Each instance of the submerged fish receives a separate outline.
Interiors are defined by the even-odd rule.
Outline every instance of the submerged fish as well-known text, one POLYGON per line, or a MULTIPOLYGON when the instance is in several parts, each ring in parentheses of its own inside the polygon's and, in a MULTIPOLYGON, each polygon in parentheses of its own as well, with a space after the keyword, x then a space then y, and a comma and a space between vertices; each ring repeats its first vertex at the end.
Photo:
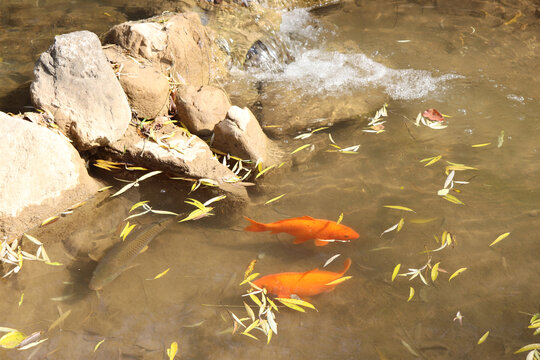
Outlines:
POLYGON ((112 281, 128 268, 137 255, 160 233, 176 218, 173 217, 157 222, 128 235, 127 239, 116 244, 111 248, 99 262, 93 273, 89 286, 90 290, 99 290, 112 281))
POLYGON ((284 232, 289 234, 295 236, 293 244, 299 244, 314 238, 316 246, 324 246, 333 240, 349 241, 358 238, 359 234, 351 228, 333 221, 329 220, 316 219, 309 216, 305 216, 287 219, 267 224, 257 222, 249 218, 244 216, 246 220, 250 221, 252 224, 243 230, 256 232, 271 231, 271 233, 279 233, 284 232))
POLYGON ((321 270, 317 268, 306 272, 289 272, 267 275, 252 282, 260 288, 264 288, 269 292, 274 294, 281 298, 287 298, 294 294, 302 298, 308 297, 322 293, 331 291, 339 284, 326 285, 342 277, 351 266, 351 259, 346 259, 344 269, 340 272, 333 272, 321 270))

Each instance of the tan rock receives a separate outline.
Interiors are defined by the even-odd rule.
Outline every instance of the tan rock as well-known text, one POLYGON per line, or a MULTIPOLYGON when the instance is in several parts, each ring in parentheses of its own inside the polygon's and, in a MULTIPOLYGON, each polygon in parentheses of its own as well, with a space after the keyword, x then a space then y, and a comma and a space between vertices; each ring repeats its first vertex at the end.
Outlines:
POLYGON ((3 140, 0 144, 0 149, 4 160, 0 174, 0 225, 1 231, 5 237, 13 237, 39 224, 44 220, 65 210, 70 206, 90 196, 100 187, 99 183, 88 175, 84 161, 76 150, 66 137, 36 124, 0 112, 0 131, 3 135, 3 140))
POLYGON ((127 96, 130 106, 139 118, 153 119, 168 113, 169 101, 169 83, 167 78, 160 70, 147 60, 140 58, 128 57, 119 46, 113 45, 105 48, 104 52, 110 62, 113 63, 118 71, 118 77, 123 89, 127 96))
POLYGON ((119 45, 133 54, 140 56, 156 64, 165 75, 170 76, 177 82, 198 86, 209 84, 214 77, 225 72, 225 65, 217 60, 215 54, 221 52, 212 40, 206 28, 202 25, 198 14, 197 13, 167 14, 149 19, 138 21, 131 21, 114 26, 105 36, 105 42, 119 45))
POLYGON ((225 119, 227 112, 231 106, 228 96, 222 89, 213 86, 207 85, 199 88, 192 86, 182 86, 177 89, 176 97, 177 119, 181 120, 192 133, 203 136, 209 136, 213 131, 216 124, 225 119))
POLYGON ((265 135, 253 113, 247 108, 242 109, 237 106, 232 106, 227 113, 227 117, 214 127, 214 141, 213 146, 222 151, 244 159, 250 159, 256 161, 260 160, 265 164, 271 164, 276 162, 279 157, 278 151, 276 145, 265 135))

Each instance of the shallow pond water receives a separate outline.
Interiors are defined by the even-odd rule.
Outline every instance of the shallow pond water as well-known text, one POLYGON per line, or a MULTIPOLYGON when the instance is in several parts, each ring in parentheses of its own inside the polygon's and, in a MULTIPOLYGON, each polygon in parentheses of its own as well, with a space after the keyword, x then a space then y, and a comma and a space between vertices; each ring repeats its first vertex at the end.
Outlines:
MULTIPOLYGON (((506 16, 497 22, 491 7, 484 18, 477 15, 483 2, 463 1, 460 5, 435 6, 421 2, 357 1, 313 11, 297 10, 285 15, 282 31, 296 58, 282 73, 238 72, 235 81, 225 85, 235 99, 254 100, 258 97, 277 96, 286 107, 288 98, 305 94, 325 104, 327 99, 382 94, 389 104, 382 134, 364 132, 370 119, 358 116, 299 141, 287 136, 276 139, 289 152, 305 144, 314 145, 290 156, 292 165, 266 175, 260 191, 253 192, 251 204, 241 213, 263 222, 304 215, 335 220, 343 213, 343 223, 359 231, 361 238, 346 244, 334 243, 318 248, 311 242, 294 246, 290 235, 243 232, 248 222, 224 209, 213 218, 172 225, 152 242, 148 250, 137 258, 135 266, 97 294, 86 288, 95 263, 68 251, 64 245, 72 237, 84 242, 113 232, 134 202, 147 199, 155 209, 180 211, 187 192, 163 181, 148 184, 120 199, 100 202, 51 224, 41 238, 52 259, 67 265, 58 267, 27 261, 20 274, 0 282, 2 324, 28 333, 48 329, 61 312, 72 311, 65 321, 45 335, 49 340, 27 352, 1 351, 1 357, 9 359, 163 359, 170 342, 177 341, 182 359, 413 359, 512 359, 526 356, 512 354, 520 347, 537 341, 528 327, 531 314, 539 311, 538 258, 540 223, 540 119, 537 37, 540 33, 537 19, 524 15, 509 23, 518 8, 505 8, 506 16), (277 314, 278 332, 267 346, 261 333, 259 341, 225 332, 233 324, 228 311, 245 316, 241 296, 247 288, 238 286, 251 259, 259 259, 254 270, 263 274, 319 268, 334 254, 342 254, 327 268, 338 272, 346 258, 352 258, 351 279, 337 286, 335 290, 309 299, 319 310, 302 313, 284 309, 277 314), (440 262, 438 280, 430 282, 430 272, 423 272, 429 285, 402 275, 391 281, 394 266, 401 264, 401 274, 425 265, 429 258, 424 249, 437 250, 443 230, 455 235, 456 244, 429 254, 432 265, 440 262), (454 181, 468 181, 449 192, 465 204, 455 204, 436 194, 445 184, 447 161, 468 165, 477 170, 456 171, 454 181), (449 116, 445 130, 414 125, 417 114, 430 107, 449 116), (361 145, 355 154, 332 152, 330 136, 341 148, 361 145), (414 209, 414 213, 387 208, 383 205, 399 205, 414 209), (404 218, 402 230, 382 233, 404 218), (420 160, 440 155, 441 160, 429 166, 420 160), (496 245, 489 246, 501 233, 511 234, 496 245), (487 330, 491 334, 481 345, 476 343, 487 330), (460 268, 468 269, 449 281, 450 275, 460 268), (159 279, 147 281, 168 268, 169 272, 159 279), (286 195, 269 205, 263 203, 281 194, 286 195), (408 302, 411 286, 416 292, 408 302), (254 90, 262 88, 273 90, 267 93, 254 90)), ((198 191, 190 195, 203 201, 214 195, 198 191)), ((262 121, 271 125, 273 118, 267 111, 262 121)))

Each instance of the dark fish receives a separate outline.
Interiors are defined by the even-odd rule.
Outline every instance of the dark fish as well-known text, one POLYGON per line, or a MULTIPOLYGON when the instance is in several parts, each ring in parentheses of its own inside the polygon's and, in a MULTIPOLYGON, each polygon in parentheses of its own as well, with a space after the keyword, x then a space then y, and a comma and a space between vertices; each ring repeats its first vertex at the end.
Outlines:
POLYGON ((111 248, 99 262, 93 273, 89 286, 90 290, 99 290, 112 281, 128 268, 137 255, 160 233, 176 218, 172 217, 150 225, 139 230, 129 235, 126 240, 118 243, 111 248))

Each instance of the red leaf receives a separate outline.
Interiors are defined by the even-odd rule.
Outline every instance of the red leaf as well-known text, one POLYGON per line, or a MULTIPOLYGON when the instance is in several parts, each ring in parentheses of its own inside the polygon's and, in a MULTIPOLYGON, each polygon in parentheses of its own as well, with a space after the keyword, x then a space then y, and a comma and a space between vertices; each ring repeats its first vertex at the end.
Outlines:
POLYGON ((444 120, 442 114, 435 109, 433 108, 425 110, 422 114, 422 116, 432 121, 434 121, 443 122, 444 120))

